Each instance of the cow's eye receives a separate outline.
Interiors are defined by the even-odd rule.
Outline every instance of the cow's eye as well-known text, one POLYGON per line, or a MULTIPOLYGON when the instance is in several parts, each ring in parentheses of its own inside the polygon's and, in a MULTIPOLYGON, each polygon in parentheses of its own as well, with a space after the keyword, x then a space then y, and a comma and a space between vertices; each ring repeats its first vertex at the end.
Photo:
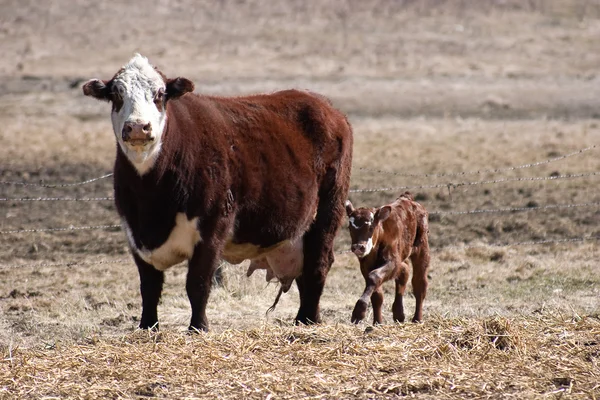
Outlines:
POLYGON ((154 103, 158 110, 161 112, 163 111, 165 95, 164 89, 160 89, 155 93, 154 98, 154 103))
POLYGON ((111 93, 112 98, 113 110, 113 111, 118 112, 122 108, 123 104, 122 93, 122 89, 116 89, 118 90, 113 89, 111 93))

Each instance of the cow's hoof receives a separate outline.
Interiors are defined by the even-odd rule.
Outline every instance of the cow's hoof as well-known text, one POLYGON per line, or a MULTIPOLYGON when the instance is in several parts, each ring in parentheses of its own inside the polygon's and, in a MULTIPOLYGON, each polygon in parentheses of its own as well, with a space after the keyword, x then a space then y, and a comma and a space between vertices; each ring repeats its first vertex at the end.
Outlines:
POLYGON ((402 314, 398 315, 394 315, 394 322, 397 323, 404 323, 405 321, 405 316, 402 314))
POLYGON ((188 328, 188 333, 191 334, 197 334, 204 333, 208 332, 208 327, 204 326, 198 328, 190 325, 188 328))
POLYGON ((299 325, 312 325, 320 323, 320 321, 318 321, 316 322, 309 318, 305 318, 297 317, 294 321, 294 325, 298 326, 299 325))
POLYGON ((321 323, 320 317, 318 315, 316 316, 309 316, 299 313, 296 317, 294 321, 294 325, 311 325, 321 323))
POLYGON ((159 330, 159 326, 158 322, 148 323, 141 322, 139 326, 139 329, 152 331, 154 332, 158 332, 159 330))
POLYGON ((368 303, 361 300, 358 300, 353 311, 351 321, 356 324, 365 319, 368 306, 368 303))

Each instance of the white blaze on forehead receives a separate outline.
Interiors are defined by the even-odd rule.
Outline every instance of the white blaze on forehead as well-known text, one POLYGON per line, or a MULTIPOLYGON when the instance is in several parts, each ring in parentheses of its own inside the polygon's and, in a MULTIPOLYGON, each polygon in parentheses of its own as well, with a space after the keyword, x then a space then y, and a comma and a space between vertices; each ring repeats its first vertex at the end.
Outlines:
MULTIPOLYGON (((351 226, 356 229, 357 229, 361 228, 355 223, 355 218, 353 217, 349 217, 349 221, 351 226)), ((373 214, 371 213, 370 215, 371 219, 367 221, 364 222, 364 224, 369 225, 371 225, 373 221, 373 214)))
POLYGON ((125 94, 139 94, 139 90, 148 91, 155 91, 166 86, 162 77, 150 63, 146 57, 136 54, 127 64, 123 66, 121 70, 115 78, 113 82, 119 89, 116 90, 125 90, 125 94))
POLYGON ((136 168, 140 175, 146 173, 153 165, 161 146, 161 137, 166 123, 166 114, 165 110, 159 111, 154 102, 154 98, 157 92, 165 89, 165 83, 163 78, 149 62, 147 58, 137 54, 121 69, 112 82, 112 90, 119 95, 122 101, 122 107, 117 111, 113 111, 111 116, 114 133, 122 150, 136 168), (143 146, 130 146, 122 141, 122 131, 126 122, 146 124, 150 124, 153 141, 143 146))

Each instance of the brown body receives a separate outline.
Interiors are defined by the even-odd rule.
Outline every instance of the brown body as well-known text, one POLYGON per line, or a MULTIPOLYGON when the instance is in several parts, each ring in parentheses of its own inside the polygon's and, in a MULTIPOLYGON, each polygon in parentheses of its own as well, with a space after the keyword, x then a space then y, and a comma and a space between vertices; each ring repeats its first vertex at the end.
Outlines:
POLYGON ((428 214, 422 205, 414 201, 409 193, 405 193, 391 204, 377 208, 359 208, 355 210, 350 202, 345 203, 350 222, 349 228, 352 238, 352 249, 359 258, 361 272, 365 280, 366 286, 352 313, 352 322, 357 323, 365 318, 370 298, 373 308, 373 323, 382 323, 383 283, 393 279, 396 285, 395 298, 392 308, 394 321, 404 322, 405 318, 403 303, 403 297, 409 277, 409 259, 413 268, 412 284, 416 302, 416 307, 413 322, 422 321, 422 308, 427 289, 427 272, 430 262, 428 238, 428 214))
POLYGON ((115 202, 127 233, 140 276, 143 307, 140 328, 151 328, 157 325, 157 306, 162 290, 165 269, 184 260, 189 260, 186 287, 192 310, 190 329, 206 330, 208 325, 205 312, 213 274, 220 258, 235 264, 247 259, 259 260, 288 248, 292 255, 277 256, 279 272, 290 284, 295 278, 300 292, 300 304, 296 322, 319 322, 319 302, 327 274, 333 262, 333 241, 344 215, 344 201, 348 192, 352 152, 352 131, 346 117, 321 96, 301 91, 291 90, 265 95, 230 98, 204 96, 190 93, 195 86, 185 78, 168 79, 161 73, 155 73, 145 58, 138 55, 110 81, 93 80, 84 85, 84 94, 113 102, 113 126, 118 143, 114 174, 115 202), (286 268, 287 261, 301 268, 286 268), (154 104, 142 102, 154 97, 154 104), (134 96, 128 94, 136 89, 140 93, 134 96))

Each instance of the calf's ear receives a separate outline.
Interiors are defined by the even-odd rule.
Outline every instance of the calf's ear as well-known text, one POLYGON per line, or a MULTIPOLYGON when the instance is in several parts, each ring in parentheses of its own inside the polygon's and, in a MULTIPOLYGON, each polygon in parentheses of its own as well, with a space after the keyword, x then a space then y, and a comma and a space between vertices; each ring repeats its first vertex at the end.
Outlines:
POLYGON ((345 205, 347 215, 350 216, 354 210, 354 208, 350 200, 346 200, 345 205))
POLYGON ((167 99, 174 99, 179 97, 189 92, 193 92, 194 88, 195 88, 194 83, 186 78, 180 77, 176 78, 167 80, 166 89, 166 93, 167 99))
POLYGON ((386 220, 390 215, 391 211, 391 207, 388 205, 380 208, 376 211, 374 219, 378 222, 386 220))
POLYGON ((110 100, 110 89, 108 85, 107 86, 108 81, 96 79, 91 79, 82 86, 83 91, 84 95, 96 98, 96 99, 108 101, 110 100))

